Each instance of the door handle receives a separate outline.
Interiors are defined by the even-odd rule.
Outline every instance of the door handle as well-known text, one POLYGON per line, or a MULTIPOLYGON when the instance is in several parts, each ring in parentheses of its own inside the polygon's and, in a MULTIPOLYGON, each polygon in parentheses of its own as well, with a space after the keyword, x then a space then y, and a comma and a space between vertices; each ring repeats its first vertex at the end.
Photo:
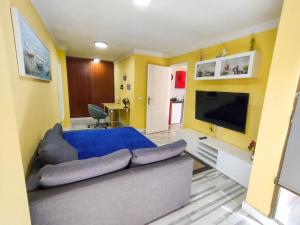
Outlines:
POLYGON ((148 96, 147 100, 148 104, 149 106, 151 101, 151 100, 152 99, 148 96))

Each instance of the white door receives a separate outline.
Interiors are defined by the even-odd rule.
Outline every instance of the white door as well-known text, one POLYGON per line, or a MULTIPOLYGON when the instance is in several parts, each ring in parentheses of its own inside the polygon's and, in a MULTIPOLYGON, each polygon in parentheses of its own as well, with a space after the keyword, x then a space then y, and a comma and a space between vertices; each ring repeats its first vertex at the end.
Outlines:
POLYGON ((148 72, 147 95, 147 108, 146 131, 147 134, 168 130, 169 110, 170 104, 171 82, 171 68, 162 66, 154 65, 149 64, 148 67, 148 72))

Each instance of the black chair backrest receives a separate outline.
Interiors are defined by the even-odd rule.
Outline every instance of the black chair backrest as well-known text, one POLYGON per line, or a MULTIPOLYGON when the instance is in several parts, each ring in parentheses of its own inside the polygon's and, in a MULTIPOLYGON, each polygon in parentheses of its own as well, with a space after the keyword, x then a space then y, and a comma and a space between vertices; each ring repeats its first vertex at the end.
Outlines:
POLYGON ((99 106, 91 104, 88 104, 88 111, 91 117, 95 119, 103 119, 107 117, 107 113, 99 106))

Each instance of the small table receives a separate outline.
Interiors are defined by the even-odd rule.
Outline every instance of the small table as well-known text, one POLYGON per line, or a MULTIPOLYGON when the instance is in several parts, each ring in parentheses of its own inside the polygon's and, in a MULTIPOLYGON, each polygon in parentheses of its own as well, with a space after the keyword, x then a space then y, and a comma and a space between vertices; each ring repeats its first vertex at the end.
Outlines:
MULTIPOLYGON (((126 112, 126 117, 128 118, 126 118, 129 124, 129 108, 124 108, 124 105, 120 103, 102 103, 104 107, 104 111, 106 108, 109 114, 111 127, 113 127, 114 120, 113 119, 113 112, 117 110, 119 113, 121 110, 125 110, 126 112)), ((119 118, 118 119, 119 121, 119 118)))

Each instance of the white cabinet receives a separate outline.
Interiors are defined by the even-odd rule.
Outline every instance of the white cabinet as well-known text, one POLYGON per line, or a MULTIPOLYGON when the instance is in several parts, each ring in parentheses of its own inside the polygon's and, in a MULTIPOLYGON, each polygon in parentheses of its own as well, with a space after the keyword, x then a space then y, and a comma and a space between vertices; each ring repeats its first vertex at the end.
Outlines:
POLYGON ((223 57, 217 58, 209 60, 196 62, 195 69, 195 80, 212 80, 229 79, 252 78, 256 77, 258 75, 259 61, 259 53, 256 51, 252 51, 244 53, 223 57))
POLYGON ((178 138, 183 139, 187 142, 187 146, 186 151, 197 159, 215 168, 241 185, 247 188, 249 180, 252 166, 251 153, 247 151, 241 149, 212 137, 209 137, 208 136, 190 129, 182 129, 178 131, 177 136, 178 138), (199 137, 207 137, 206 139, 200 140, 199 141, 199 137))
POLYGON ((183 103, 184 102, 171 102, 170 113, 171 111, 170 116, 171 116, 170 120, 170 124, 180 124, 182 119, 183 103))

